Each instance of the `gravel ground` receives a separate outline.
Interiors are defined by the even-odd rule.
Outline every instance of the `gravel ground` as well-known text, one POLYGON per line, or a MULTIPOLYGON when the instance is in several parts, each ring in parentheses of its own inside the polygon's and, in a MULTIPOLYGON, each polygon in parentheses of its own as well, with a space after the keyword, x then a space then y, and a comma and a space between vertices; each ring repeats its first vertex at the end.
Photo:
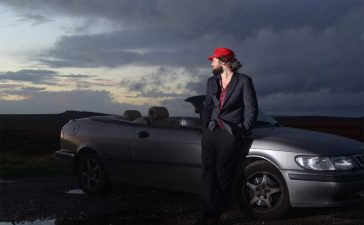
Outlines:
MULTIPOLYGON (((199 208, 197 195, 155 190, 146 188, 139 188, 127 186, 118 186, 113 189, 110 194, 104 197, 91 198, 83 194, 70 194, 65 192, 79 188, 75 177, 63 176, 65 177, 38 177, 7 180, 0 180, 0 222, 12 222, 29 221, 33 224, 40 224, 44 221, 49 220, 51 224, 61 225, 92 224, 126 224, 130 225, 145 224, 187 225, 193 223, 194 219, 198 216, 199 208)), ((333 225, 344 224, 349 225, 364 224, 364 209, 363 204, 350 207, 330 208, 291 209, 285 217, 275 221, 260 221, 250 218, 233 206, 229 207, 223 215, 221 225, 235 225, 242 224, 256 225, 260 224, 275 225, 333 225)))

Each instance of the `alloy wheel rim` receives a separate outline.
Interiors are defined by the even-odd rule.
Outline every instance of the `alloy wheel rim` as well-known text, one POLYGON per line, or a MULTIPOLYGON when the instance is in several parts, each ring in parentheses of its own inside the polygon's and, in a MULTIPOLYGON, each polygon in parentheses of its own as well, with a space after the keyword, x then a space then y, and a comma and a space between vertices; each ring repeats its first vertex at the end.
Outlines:
POLYGON ((97 187, 100 182, 101 178, 101 169, 99 163, 94 159, 87 159, 89 160, 85 160, 81 168, 81 181, 84 187, 85 187, 89 190, 91 190, 97 187))
POLYGON ((277 176, 271 173, 267 172, 259 172, 248 177, 245 184, 243 193, 247 202, 249 206, 256 210, 269 210, 273 208, 278 205, 283 199, 283 184, 279 180, 277 176))

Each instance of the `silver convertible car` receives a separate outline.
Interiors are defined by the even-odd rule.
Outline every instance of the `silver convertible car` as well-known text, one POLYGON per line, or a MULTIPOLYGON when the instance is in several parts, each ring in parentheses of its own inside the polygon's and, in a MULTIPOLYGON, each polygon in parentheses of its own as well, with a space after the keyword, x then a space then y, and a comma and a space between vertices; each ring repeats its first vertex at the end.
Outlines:
MULTIPOLYGON (((137 110, 128 110, 121 116, 97 116, 69 121, 61 130, 61 149, 55 152, 55 157, 77 173, 82 190, 89 195, 100 195, 106 193, 112 183, 121 183, 194 193, 199 193, 201 137, 200 118, 186 117, 170 117, 166 107, 151 107, 144 118, 137 110)), ((260 112, 253 130, 253 139, 248 156, 241 164, 235 180, 233 194, 235 202, 246 212, 259 219, 275 219, 285 214, 290 207, 316 207, 337 206, 362 201, 364 194, 364 143, 335 135, 280 126, 272 117, 260 112)), ((191 103, 198 114, 202 106, 203 96, 196 96, 184 100, 191 103)))

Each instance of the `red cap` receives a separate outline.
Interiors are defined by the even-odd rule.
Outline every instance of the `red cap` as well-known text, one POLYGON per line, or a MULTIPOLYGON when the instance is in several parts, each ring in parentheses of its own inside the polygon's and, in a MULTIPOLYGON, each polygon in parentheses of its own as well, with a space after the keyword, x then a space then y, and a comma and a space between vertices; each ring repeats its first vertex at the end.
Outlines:
POLYGON ((214 58, 218 58, 224 56, 228 58, 233 58, 235 55, 233 51, 227 48, 216 48, 214 51, 213 55, 210 56, 209 55, 208 60, 212 60, 214 58))

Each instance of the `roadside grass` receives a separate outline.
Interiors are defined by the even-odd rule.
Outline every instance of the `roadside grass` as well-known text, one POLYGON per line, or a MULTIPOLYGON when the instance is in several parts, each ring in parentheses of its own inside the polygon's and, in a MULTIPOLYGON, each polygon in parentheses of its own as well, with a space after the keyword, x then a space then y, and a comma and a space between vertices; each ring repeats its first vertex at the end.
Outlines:
POLYGON ((46 153, 34 155, 25 155, 17 153, 0 153, 0 179, 12 177, 42 176, 54 176, 72 174, 69 172, 65 172, 62 167, 60 163, 53 158, 53 153, 46 153))

